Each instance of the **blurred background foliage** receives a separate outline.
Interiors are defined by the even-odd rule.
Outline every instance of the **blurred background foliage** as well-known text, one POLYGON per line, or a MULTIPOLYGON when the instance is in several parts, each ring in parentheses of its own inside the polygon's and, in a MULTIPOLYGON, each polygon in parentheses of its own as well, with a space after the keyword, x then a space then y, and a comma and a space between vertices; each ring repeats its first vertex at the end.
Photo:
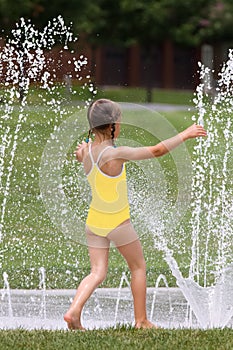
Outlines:
POLYGON ((74 32, 78 34, 85 34, 92 45, 99 45, 103 43, 107 43, 122 46, 128 46, 137 43, 144 47, 149 49, 152 44, 161 42, 168 39, 179 44, 195 47, 204 43, 216 43, 216 41, 229 40, 233 40, 233 33, 232 29, 233 21, 233 0, 227 0, 121 0, 117 1, 113 0, 55 0, 0 0, 0 28, 4 31, 5 35, 10 33, 11 30, 20 17, 32 19, 35 24, 39 27, 43 27, 47 22, 58 15, 62 15, 65 21, 72 22, 74 32))

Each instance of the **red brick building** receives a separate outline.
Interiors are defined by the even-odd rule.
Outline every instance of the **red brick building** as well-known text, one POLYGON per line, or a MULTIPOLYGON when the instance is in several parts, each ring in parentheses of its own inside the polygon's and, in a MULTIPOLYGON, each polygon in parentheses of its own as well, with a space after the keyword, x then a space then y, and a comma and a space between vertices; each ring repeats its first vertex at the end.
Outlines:
POLYGON ((200 61, 211 68, 215 70, 216 77, 222 63, 226 58, 228 50, 227 44, 213 47, 205 44, 202 48, 184 48, 174 45, 172 42, 168 41, 160 46, 154 46, 152 53, 151 61, 148 63, 148 58, 139 46, 133 46, 129 48, 105 47, 99 47, 94 51, 90 49, 83 49, 88 58, 94 80, 97 86, 110 85, 137 87, 147 86, 148 82, 152 87, 172 89, 189 89, 193 90, 199 82, 198 72, 198 62, 200 61))
MULTIPOLYGON (((74 67, 70 62, 82 55, 86 56, 88 60, 88 65, 81 70, 80 74, 85 76, 89 73, 96 86, 118 86, 141 87, 148 86, 169 89, 194 89, 198 83, 198 61, 207 61, 217 72, 223 59, 223 47, 217 47, 214 48, 210 47, 208 59, 203 58, 203 51, 199 48, 182 48, 174 45, 170 40, 159 46, 155 45, 152 51, 151 60, 148 62, 148 57, 139 46, 133 46, 129 48, 121 48, 105 46, 97 48, 94 50, 84 42, 80 40, 77 43, 73 53, 58 47, 44 53, 50 62, 49 67, 51 75, 55 74, 57 80, 64 80, 65 75, 71 76, 75 85, 75 76, 74 67)), ((0 76, 0 80, 4 82, 4 76, 0 76)), ((5 44, 2 40, 0 48, 5 44)))
POLYGON ((161 46, 155 46, 152 53, 151 61, 148 63, 148 57, 137 45, 127 49, 121 48, 108 47, 98 48, 95 53, 95 57, 90 58, 95 61, 95 80, 97 85, 121 85, 134 87, 145 86, 149 83, 153 87, 164 88, 193 89, 197 82, 197 78, 196 74, 197 68, 197 63, 200 58, 200 50, 191 50, 175 47, 169 42, 161 46))

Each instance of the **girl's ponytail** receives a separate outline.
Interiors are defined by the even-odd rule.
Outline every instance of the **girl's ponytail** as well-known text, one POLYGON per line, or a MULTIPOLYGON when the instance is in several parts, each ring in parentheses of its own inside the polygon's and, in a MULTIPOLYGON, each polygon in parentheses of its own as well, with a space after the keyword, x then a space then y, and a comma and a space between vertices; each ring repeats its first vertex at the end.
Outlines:
POLYGON ((113 145, 115 146, 114 140, 115 138, 114 133, 115 135, 115 122, 111 124, 111 136, 113 145))

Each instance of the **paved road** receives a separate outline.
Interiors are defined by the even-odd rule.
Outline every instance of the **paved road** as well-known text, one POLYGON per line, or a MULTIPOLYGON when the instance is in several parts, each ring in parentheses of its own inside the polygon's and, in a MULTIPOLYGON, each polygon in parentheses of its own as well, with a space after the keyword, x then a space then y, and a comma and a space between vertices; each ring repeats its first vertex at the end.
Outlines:
POLYGON ((192 111, 196 109, 193 106, 179 105, 164 104, 148 103, 132 103, 120 102, 122 109, 140 109, 144 108, 154 110, 159 112, 160 111, 170 111, 168 112, 177 111, 192 111))

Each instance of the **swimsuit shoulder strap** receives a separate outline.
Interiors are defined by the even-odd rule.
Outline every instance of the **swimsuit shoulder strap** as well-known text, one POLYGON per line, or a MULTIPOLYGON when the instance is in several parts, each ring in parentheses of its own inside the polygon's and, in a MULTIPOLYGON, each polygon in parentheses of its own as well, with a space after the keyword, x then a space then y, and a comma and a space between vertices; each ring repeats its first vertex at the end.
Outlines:
POLYGON ((89 153, 92 164, 94 164, 95 163, 93 157, 91 147, 91 142, 89 145, 89 153))
POLYGON ((104 152, 108 149, 114 147, 112 146, 108 146, 104 148, 99 154, 97 159, 96 164, 98 164, 104 152))

